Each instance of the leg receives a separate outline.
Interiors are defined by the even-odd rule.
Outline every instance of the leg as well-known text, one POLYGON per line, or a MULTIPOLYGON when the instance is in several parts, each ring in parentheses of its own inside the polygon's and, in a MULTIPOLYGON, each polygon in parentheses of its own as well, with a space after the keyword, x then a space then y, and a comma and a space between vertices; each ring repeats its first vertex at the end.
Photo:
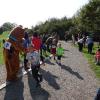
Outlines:
POLYGON ((27 66, 28 60, 26 58, 26 54, 24 54, 24 69, 27 70, 30 68, 27 66))
POLYGON ((39 77, 40 79, 40 75, 38 73, 39 69, 37 67, 39 66, 31 66, 32 70, 32 75, 36 82, 36 87, 39 86, 40 81, 39 77))

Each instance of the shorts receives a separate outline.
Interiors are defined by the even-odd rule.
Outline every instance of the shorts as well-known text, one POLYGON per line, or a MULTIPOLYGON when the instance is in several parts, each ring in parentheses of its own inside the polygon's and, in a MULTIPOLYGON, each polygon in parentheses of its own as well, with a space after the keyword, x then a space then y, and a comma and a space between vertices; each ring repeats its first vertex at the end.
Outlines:
POLYGON ((56 54, 56 48, 51 48, 51 54, 56 54))

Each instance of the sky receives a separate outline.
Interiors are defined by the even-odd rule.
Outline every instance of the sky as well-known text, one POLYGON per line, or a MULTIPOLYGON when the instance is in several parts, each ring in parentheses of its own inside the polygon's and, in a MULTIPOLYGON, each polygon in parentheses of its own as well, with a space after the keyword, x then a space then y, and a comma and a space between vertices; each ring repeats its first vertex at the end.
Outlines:
POLYGON ((45 21, 51 18, 61 18, 65 16, 69 18, 73 16, 77 11, 78 10, 85 4, 88 3, 89 0, 0 0, 0 27, 3 23, 8 22, 15 23, 19 25, 24 25, 22 26, 30 28, 31 26, 35 26, 35 25, 45 21))

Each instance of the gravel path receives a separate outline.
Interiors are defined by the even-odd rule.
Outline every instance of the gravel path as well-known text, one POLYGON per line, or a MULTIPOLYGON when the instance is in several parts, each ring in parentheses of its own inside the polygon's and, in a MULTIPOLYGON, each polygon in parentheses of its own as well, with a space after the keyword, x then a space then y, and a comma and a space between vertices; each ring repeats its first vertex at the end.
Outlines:
POLYGON ((35 82, 32 77, 31 74, 32 73, 29 73, 15 83, 13 83, 2 90, 0 92, 0 100, 93 100, 96 93, 97 88, 100 86, 99 82, 97 81, 94 74, 91 70, 87 61, 82 55, 82 53, 78 52, 77 48, 74 47, 69 43, 62 42, 65 52, 64 56, 62 59, 62 64, 60 67, 52 58, 49 62, 48 60, 45 66, 41 66, 41 72, 43 75, 44 79, 42 83, 41 82, 41 87, 36 88, 35 86, 35 82))

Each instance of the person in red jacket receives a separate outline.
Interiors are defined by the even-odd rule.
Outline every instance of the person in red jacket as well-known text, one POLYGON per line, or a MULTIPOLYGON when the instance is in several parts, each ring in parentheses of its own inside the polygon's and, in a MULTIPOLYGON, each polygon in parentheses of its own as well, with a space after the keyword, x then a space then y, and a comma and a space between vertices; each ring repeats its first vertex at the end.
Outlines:
POLYGON ((40 58, 43 64, 45 65, 44 62, 44 60, 41 49, 43 48, 41 48, 42 46, 42 40, 39 35, 38 32, 34 32, 33 35, 31 42, 31 43, 33 47, 36 51, 40 52, 40 58))
POLYGON ((36 49, 38 52, 40 50, 42 43, 42 41, 37 32, 34 32, 33 35, 32 40, 32 44, 35 50, 36 49))

